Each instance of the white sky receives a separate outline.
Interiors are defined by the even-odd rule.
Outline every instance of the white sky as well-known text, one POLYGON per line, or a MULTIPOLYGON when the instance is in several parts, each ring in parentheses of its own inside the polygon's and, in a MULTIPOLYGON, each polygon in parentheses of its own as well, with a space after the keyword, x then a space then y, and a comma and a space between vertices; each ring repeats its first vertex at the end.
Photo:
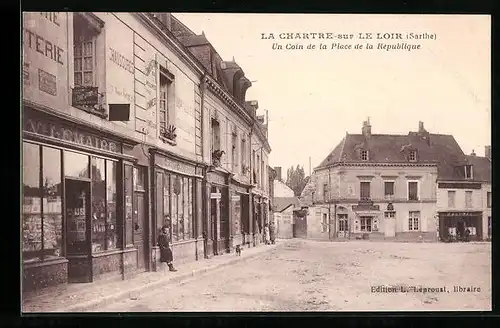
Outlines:
MULTIPOLYGON (((287 168, 301 164, 308 175, 310 157, 314 169, 341 140, 346 133, 361 133, 362 121, 369 117, 374 134, 404 134, 418 129, 418 121, 422 121, 430 133, 453 134, 465 153, 469 153, 474 149, 478 155, 484 155, 484 146, 490 144, 491 135, 490 16, 456 15, 401 15, 239 14, 201 14, 186 13, 174 15, 197 34, 203 32, 224 60, 232 60, 233 56, 250 80, 257 80, 247 92, 247 100, 258 100, 261 114, 263 109, 269 110, 269 139, 272 149, 269 165, 287 168), (420 43, 423 49, 411 51, 351 50, 272 50, 272 43, 323 43, 329 46, 338 40, 280 40, 277 35, 283 32, 308 32, 357 33, 362 32, 436 33, 437 40, 402 40, 408 43, 420 43), (261 40, 261 33, 275 33, 276 40, 261 40)), ((367 42, 354 39, 344 42, 352 44, 367 42)), ((369 40, 376 47, 378 40, 369 40)), ((388 41, 393 44, 399 41, 388 41)))

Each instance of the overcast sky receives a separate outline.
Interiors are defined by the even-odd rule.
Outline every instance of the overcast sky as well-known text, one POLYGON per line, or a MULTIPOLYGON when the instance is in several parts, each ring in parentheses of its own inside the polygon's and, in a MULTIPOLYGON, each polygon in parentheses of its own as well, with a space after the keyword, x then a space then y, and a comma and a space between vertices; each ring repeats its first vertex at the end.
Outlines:
MULTIPOLYGON (((469 153, 474 149, 478 155, 484 155, 484 146, 490 144, 491 135, 490 20, 489 16, 397 15, 324 15, 199 14, 174 14, 195 33, 203 32, 224 60, 232 60, 233 56, 250 80, 255 81, 247 93, 247 100, 258 100, 261 114, 263 109, 269 110, 269 139, 272 149, 269 165, 285 167, 303 165, 308 175, 310 156, 313 168, 318 165, 341 140, 346 133, 361 133, 362 122, 369 116, 373 134, 404 134, 418 129, 418 122, 422 120, 429 133, 453 134, 465 153, 469 153), (370 40, 375 50, 330 50, 331 45, 339 40, 279 40, 279 34, 283 32, 323 32, 355 34, 362 32, 424 33, 435 34, 437 40, 402 40, 409 44, 421 44, 421 50, 405 51, 376 50, 378 40, 370 40), (288 44, 326 44, 329 50, 272 50, 272 43, 288 44), (275 39, 261 40, 261 33, 274 33, 275 39)), ((367 44, 362 40, 355 39, 342 42, 346 44, 367 44)), ((402 41, 392 40, 385 43, 394 44, 402 41)))

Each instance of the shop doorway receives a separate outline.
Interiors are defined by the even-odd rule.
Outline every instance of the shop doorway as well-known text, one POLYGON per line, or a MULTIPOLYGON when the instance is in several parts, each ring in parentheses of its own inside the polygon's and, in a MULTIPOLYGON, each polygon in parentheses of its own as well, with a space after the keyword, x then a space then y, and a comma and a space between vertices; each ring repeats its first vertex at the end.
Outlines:
POLYGON ((66 252, 66 256, 69 260, 68 273, 68 282, 92 282, 92 271, 90 245, 90 223, 91 204, 90 197, 90 181, 65 178, 65 218, 66 236, 65 240, 66 252))
POLYGON ((137 265, 139 270, 144 270, 144 271, 148 269, 148 254, 149 252, 147 240, 147 226, 148 222, 146 212, 145 193, 141 191, 136 191, 134 194, 134 200, 133 206, 134 210, 133 215, 134 245, 137 249, 137 265))
MULTIPOLYGON (((211 198, 210 207, 210 214, 208 234, 208 243, 211 243, 208 248, 209 255, 217 255, 217 226, 216 226, 219 209, 219 200, 215 198, 211 198)), ((214 187, 212 187, 212 194, 216 194, 218 190, 214 187)))

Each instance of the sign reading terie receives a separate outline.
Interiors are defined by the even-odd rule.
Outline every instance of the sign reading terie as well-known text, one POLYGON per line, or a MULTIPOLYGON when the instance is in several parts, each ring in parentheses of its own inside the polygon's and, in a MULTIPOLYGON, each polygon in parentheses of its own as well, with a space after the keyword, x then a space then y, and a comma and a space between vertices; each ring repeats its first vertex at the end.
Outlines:
POLYGON ((94 106, 98 104, 98 87, 82 86, 78 86, 73 88, 72 97, 72 106, 94 106))
POLYGON ((79 145, 116 153, 121 153, 121 149, 120 144, 111 140, 100 137, 77 129, 73 127, 66 126, 60 123, 46 122, 39 119, 31 118, 25 118, 23 121, 23 131, 29 132, 37 135, 49 137, 61 140, 72 144, 79 145))

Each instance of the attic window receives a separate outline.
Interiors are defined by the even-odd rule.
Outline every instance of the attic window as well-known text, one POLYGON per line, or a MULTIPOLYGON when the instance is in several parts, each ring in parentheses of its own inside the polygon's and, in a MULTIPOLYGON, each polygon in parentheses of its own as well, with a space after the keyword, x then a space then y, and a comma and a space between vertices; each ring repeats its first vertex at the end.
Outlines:
POLYGON ((417 151, 415 150, 411 150, 409 154, 409 161, 417 161, 417 151))
POLYGON ((361 150, 360 153, 361 160, 366 161, 368 161, 369 157, 368 155, 369 155, 367 150, 361 150))
POLYGON ((467 179, 471 179, 473 178, 473 174, 472 165, 465 165, 465 178, 467 179))

